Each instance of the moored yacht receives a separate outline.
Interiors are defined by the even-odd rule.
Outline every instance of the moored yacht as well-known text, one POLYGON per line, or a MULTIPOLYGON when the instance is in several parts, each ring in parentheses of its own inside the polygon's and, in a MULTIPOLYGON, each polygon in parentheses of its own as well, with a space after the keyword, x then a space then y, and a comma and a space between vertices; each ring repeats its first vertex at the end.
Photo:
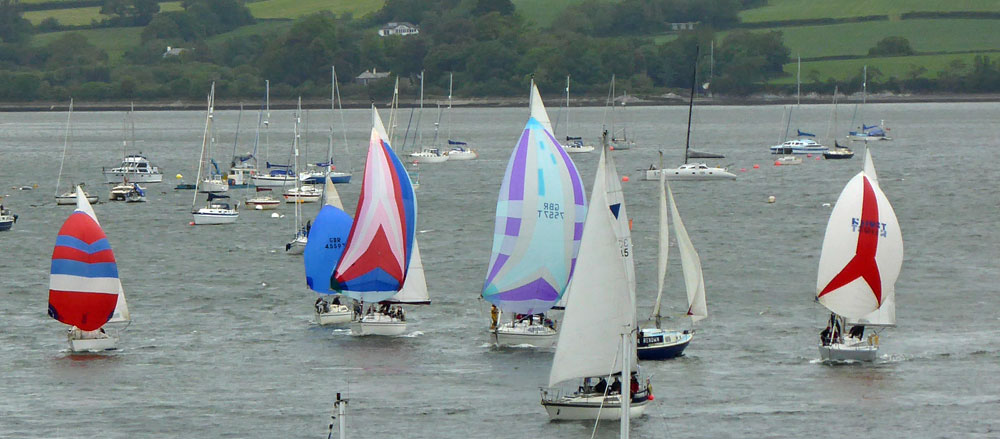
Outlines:
POLYGON ((829 148, 811 139, 795 139, 786 141, 779 145, 770 146, 770 150, 772 154, 797 154, 820 153, 827 152, 829 148))
POLYGON ((437 148, 424 148, 420 151, 410 153, 409 156, 414 162, 421 163, 441 163, 449 160, 449 155, 444 154, 437 148))
POLYGON ((130 181, 141 183, 158 183, 162 181, 162 174, 158 167, 152 165, 150 161, 142 154, 133 154, 125 156, 119 166, 112 168, 102 168, 107 183, 112 184, 122 181, 126 178, 130 181))

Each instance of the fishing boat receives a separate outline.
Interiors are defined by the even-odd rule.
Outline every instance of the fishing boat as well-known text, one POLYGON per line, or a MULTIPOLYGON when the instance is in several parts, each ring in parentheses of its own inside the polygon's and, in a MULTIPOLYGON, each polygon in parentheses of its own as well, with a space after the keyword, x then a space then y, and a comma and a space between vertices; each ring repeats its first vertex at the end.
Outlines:
POLYGON ((630 243, 630 233, 619 188, 610 183, 619 181, 609 154, 610 146, 604 146, 591 192, 590 207, 583 229, 576 266, 568 288, 566 307, 550 372, 549 387, 541 389, 541 403, 552 420, 621 420, 625 432, 630 418, 642 415, 653 398, 648 378, 641 385, 637 366, 635 341, 637 327, 634 271, 630 246, 623 248, 623 243, 630 243), (575 380, 583 381, 575 390, 563 391, 558 385, 575 380))
POLYGON ((451 116, 452 112, 453 72, 449 76, 449 87, 447 112, 448 116, 447 122, 448 130, 447 142, 450 149, 445 153, 451 161, 472 160, 478 158, 478 153, 464 141, 453 140, 451 129, 453 124, 451 116))
POLYGON ((898 222, 892 207, 879 185, 870 153, 866 150, 864 169, 852 178, 843 189, 830 215, 820 256, 816 292, 817 300, 831 312, 829 324, 821 334, 820 356, 823 361, 875 361, 879 352, 879 329, 895 325, 895 282, 898 277, 903 259, 903 242, 898 222), (865 338, 864 331, 866 327, 877 328, 865 338))
POLYGON ((244 204, 256 210, 276 210, 282 202, 270 195, 271 188, 259 188, 255 188, 256 194, 254 197, 248 198, 245 200, 244 204))
MULTIPOLYGON (((57 177, 57 181, 56 190, 54 195, 57 205, 77 205, 77 195, 81 192, 75 191, 77 187, 85 187, 85 183, 80 183, 77 185, 71 185, 70 189, 64 193, 60 193, 61 179, 71 136, 71 119, 73 111, 73 100, 71 99, 69 104, 65 131, 64 136, 64 147, 61 158, 59 173, 57 177)), ((97 195, 92 195, 84 191, 82 193, 86 196, 88 202, 94 204, 98 202, 99 198, 97 195)))
MULTIPOLYGON (((632 149, 636 143, 634 139, 629 139, 627 133, 627 125, 623 122, 620 130, 616 127, 617 121, 616 113, 624 111, 628 97, 627 93, 624 93, 620 99, 615 97, 615 75, 612 76, 608 98, 608 102, 607 107, 611 107, 611 125, 609 133, 611 147, 615 150, 625 150, 632 149), (618 100, 622 101, 621 102, 622 111, 616 110, 618 100)), ((606 128, 602 131, 609 131, 606 128)))
POLYGON ((109 334, 104 327, 107 323, 129 322, 130 318, 112 249, 82 188, 76 187, 78 206, 63 224, 58 234, 52 257, 49 291, 48 313, 50 317, 70 326, 67 336, 71 352, 93 352, 115 349, 119 340, 119 330, 109 334))
POLYGON ((492 342, 499 346, 515 346, 524 345, 545 348, 554 346, 558 333, 555 322, 543 315, 562 298, 573 273, 583 225, 587 210, 582 182, 575 165, 552 134, 551 125, 536 86, 532 81, 530 92, 530 116, 508 162, 498 199, 491 256, 481 296, 494 306, 490 331, 492 342), (506 322, 502 314, 511 315, 506 322))
POLYGON ((358 313, 355 312, 354 307, 342 302, 343 297, 330 287, 330 275, 335 268, 343 252, 353 221, 344 209, 331 177, 325 184, 323 205, 308 232, 308 238, 304 250, 304 264, 306 280, 309 289, 321 295, 314 305, 316 323, 320 325, 348 325, 358 313), (332 301, 325 300, 328 295, 335 295, 332 301))
POLYGON ((661 176, 659 215, 658 278, 656 302, 648 325, 639 329, 637 341, 637 350, 638 358, 644 360, 659 360, 673 358, 681 355, 693 337, 694 331, 690 329, 664 329, 661 324, 662 316, 662 299, 668 265, 669 249, 669 215, 673 216, 674 233, 680 253, 688 306, 686 315, 690 317, 692 325, 707 316, 704 279, 699 256, 690 239, 679 214, 669 183, 661 176))
MULTIPOLYGON (((331 289, 360 302, 361 308, 366 302, 370 304, 369 311, 350 325, 353 335, 401 335, 406 331, 407 325, 404 314, 389 302, 398 295, 409 294, 404 288, 411 276, 416 278, 414 264, 418 260, 415 236, 417 209, 415 194, 404 166, 392 149, 380 117, 373 105, 372 110, 372 128, 362 184, 355 217, 342 254, 330 279, 331 289)), ((402 301, 397 298, 400 303, 429 303, 429 300, 412 300, 405 296, 402 301)), ((427 296, 426 284, 412 286, 422 295, 427 296)))
POLYGON ((890 141, 893 139, 886 134, 889 128, 885 126, 885 121, 881 119, 879 125, 865 125, 862 113, 863 108, 866 104, 867 92, 867 65, 865 65, 863 70, 862 93, 862 100, 861 104, 857 104, 852 118, 851 127, 855 126, 855 120, 862 120, 861 126, 854 131, 850 131, 847 138, 852 141, 890 141))
POLYGON ((211 180, 210 178, 202 179, 202 172, 207 167, 206 156, 209 147, 214 106, 215 86, 213 81, 208 99, 208 107, 202 147, 199 161, 198 174, 196 179, 197 185, 192 201, 193 225, 213 225, 234 223, 238 218, 238 204, 232 205, 228 202, 229 196, 208 192, 206 207, 196 208, 199 193, 205 192, 200 186, 211 180))
POLYGON ((18 215, 14 214, 11 210, 5 208, 2 202, 4 197, 0 197, 0 231, 6 231, 10 230, 17 221, 18 215))
MULTIPOLYGON (((690 145, 693 110, 697 70, 697 62, 692 68, 692 77, 689 101, 689 110, 685 145, 684 164, 674 168, 664 168, 662 151, 659 152, 659 167, 652 165, 644 172, 644 181, 660 181, 661 174, 665 180, 695 181, 718 180, 735 180, 737 175, 730 173, 727 169, 713 166, 703 163, 688 163, 691 157, 691 150, 690 145)), ((602 137, 607 138, 607 133, 602 137)))

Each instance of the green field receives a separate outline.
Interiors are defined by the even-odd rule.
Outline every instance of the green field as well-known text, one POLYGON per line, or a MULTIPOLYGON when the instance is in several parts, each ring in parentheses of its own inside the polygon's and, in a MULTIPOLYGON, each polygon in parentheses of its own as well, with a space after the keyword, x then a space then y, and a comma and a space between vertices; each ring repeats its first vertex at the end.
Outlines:
MULTIPOLYGON (((960 60, 971 66, 974 58, 977 54, 946 54, 944 55, 926 55, 899 57, 873 58, 846 60, 802 62, 802 79, 803 83, 809 82, 810 71, 818 72, 821 82, 831 78, 839 80, 846 80, 859 75, 866 64, 870 70, 877 69, 882 73, 883 79, 874 79, 879 83, 885 78, 894 76, 899 79, 910 78, 910 74, 918 65, 928 69, 921 77, 933 79, 954 60, 960 60)), ((785 64, 784 71, 790 75, 770 82, 779 85, 795 84, 796 63, 785 64)), ((995 52, 984 52, 978 54, 987 56, 994 60, 1000 60, 1000 51, 995 52)))
MULTIPOLYGON (((760 29, 761 32, 774 30, 783 32, 785 46, 789 48, 793 57, 800 55, 805 58, 846 55, 863 56, 881 39, 890 36, 901 36, 907 38, 916 52, 940 52, 989 50, 1000 49, 1000 20, 958 19, 920 19, 894 22, 887 21, 813 26, 804 26, 760 29)), ((726 34, 719 34, 720 41, 726 34)))
POLYGON ((844 18, 877 15, 888 15, 892 18, 906 12, 930 11, 941 12, 973 11, 992 12, 1000 12, 1000 1, 993 0, 851 0, 823 1, 819 0, 768 0, 768 6, 743 11, 739 14, 743 22, 749 23, 769 21, 781 21, 801 19, 836 18, 844 18))
POLYGON ((329 11, 339 15, 349 11, 356 18, 360 18, 381 8, 385 0, 265 0, 246 4, 255 18, 296 18, 321 11, 329 11))
POLYGON ((99 14, 101 7, 86 7, 82 8, 61 9, 38 11, 28 11, 23 14, 24 18, 29 20, 32 24, 37 25, 43 20, 50 17, 55 18, 60 24, 73 26, 88 25, 93 21, 99 21, 109 17, 99 14))
POLYGON ((290 20, 285 21, 267 21, 241 27, 229 32, 212 36, 207 39, 208 42, 213 43, 224 41, 230 38, 237 37, 244 37, 254 35, 265 35, 271 33, 283 33, 295 23, 290 20))
POLYGON ((34 46, 43 46, 65 34, 70 33, 74 33, 82 36, 95 46, 104 50, 108 53, 111 63, 113 64, 118 62, 126 50, 136 45, 140 40, 140 35, 142 31, 142 27, 127 27, 125 28, 107 28, 37 34, 32 38, 31 43, 34 46))

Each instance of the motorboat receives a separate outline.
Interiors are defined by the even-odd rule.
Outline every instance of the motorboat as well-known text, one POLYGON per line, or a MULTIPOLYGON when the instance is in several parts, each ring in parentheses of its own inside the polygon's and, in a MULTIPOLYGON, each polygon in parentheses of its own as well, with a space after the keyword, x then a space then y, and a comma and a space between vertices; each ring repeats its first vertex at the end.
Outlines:
POLYGON ((794 139, 783 142, 781 145, 770 146, 770 150, 772 154, 798 154, 821 153, 828 151, 829 148, 811 139, 794 139))
POLYGON ((681 355, 692 339, 694 334, 689 330, 672 330, 657 328, 641 328, 638 335, 637 348, 637 352, 639 360, 660 360, 674 358, 681 355))
POLYGON ((119 166, 112 168, 102 168, 107 183, 112 184, 128 179, 128 181, 140 183, 157 183, 162 182, 163 175, 157 167, 152 165, 148 158, 141 154, 132 154, 124 157, 119 166))
POLYGON ((253 185, 253 177, 257 175, 257 170, 255 166, 248 161, 244 161, 237 163, 237 160, 243 159, 245 157, 236 157, 233 161, 232 165, 226 178, 226 182, 229 187, 238 188, 246 188, 253 185))
POLYGON ((645 171, 645 180, 650 181, 658 181, 660 173, 663 173, 666 180, 687 180, 691 181, 712 180, 735 180, 737 176, 729 172, 725 168, 711 167, 704 163, 688 163, 675 168, 668 168, 660 169, 652 168, 645 171))
POLYGON ((303 186, 286 190, 283 194, 286 203, 311 203, 318 202, 322 195, 322 190, 312 185, 303 185, 303 186))
POLYGON ((441 163, 446 161, 450 158, 447 154, 443 154, 438 148, 424 148, 420 151, 410 153, 409 156, 414 161, 418 163, 441 163))
POLYGON ((6 231, 11 229, 18 219, 18 215, 14 214, 8 209, 3 208, 2 204, 0 204, 0 231, 6 231))
POLYGON ((803 161, 801 157, 799 157, 792 155, 784 156, 778 158, 775 162, 775 166, 788 165, 795 165, 802 164, 803 161))

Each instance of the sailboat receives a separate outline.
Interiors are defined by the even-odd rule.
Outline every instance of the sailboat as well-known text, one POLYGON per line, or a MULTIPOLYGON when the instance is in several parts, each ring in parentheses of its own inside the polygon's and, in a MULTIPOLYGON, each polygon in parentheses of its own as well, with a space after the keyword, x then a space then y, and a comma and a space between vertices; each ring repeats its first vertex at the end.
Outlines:
POLYGON ((263 122, 265 141, 265 168, 268 172, 257 172, 252 178, 253 185, 256 187, 280 188, 294 184, 297 177, 295 171, 290 165, 274 164, 270 163, 269 158, 269 121, 270 117, 269 102, 269 80, 265 80, 265 117, 263 122))
MULTIPOLYGON (((692 76, 689 103, 689 110, 685 148, 685 157, 684 164, 676 168, 663 168, 663 153, 661 150, 659 167, 650 166, 645 172, 644 179, 648 181, 660 181, 661 173, 665 180, 685 180, 690 181, 713 180, 735 180, 736 176, 725 169, 701 163, 689 163, 691 148, 690 150, 691 127, 693 111, 693 101, 695 93, 697 68, 697 61, 692 68, 692 76)), ((603 137, 607 139, 607 132, 603 137)))
MULTIPOLYGON (((823 152, 823 157, 828 160, 833 159, 848 159, 854 157, 854 152, 850 149, 839 144, 835 138, 833 139, 834 149, 823 152)), ((838 114, 837 109, 837 103, 838 87, 835 86, 834 94, 832 99, 833 103, 831 121, 827 131, 827 139, 834 137, 833 134, 838 124, 837 119, 838 114)))
POLYGON ((669 185, 661 174, 660 192, 659 246, 658 259, 658 281, 657 296, 651 318, 653 327, 640 328, 637 341, 638 359, 649 360, 656 360, 673 358, 681 355, 693 337, 693 330, 668 330, 661 327, 661 310, 662 296, 668 263, 669 249, 669 216, 667 207, 669 202, 669 211, 673 216, 674 231, 681 257, 681 261, 688 302, 687 316, 691 317, 692 324, 707 317, 704 280, 699 256, 690 239, 682 221, 669 185))
MULTIPOLYGON (((68 110, 66 127, 64 137, 64 145, 56 187, 55 198, 57 205, 76 205, 78 192, 75 190, 76 186, 85 187, 84 183, 72 186, 68 192, 60 194, 61 179, 65 162, 66 155, 69 144, 71 128, 71 120, 73 109, 73 100, 71 99, 68 110)), ((100 198, 96 195, 90 195, 89 193, 83 192, 86 197, 88 202, 93 203, 97 203, 100 198)))
MULTIPOLYGON (((228 202, 229 196, 209 193, 207 197, 207 203, 206 207, 195 209, 199 193, 204 191, 200 187, 207 182, 212 181, 208 178, 202 180, 202 172, 207 167, 206 156, 210 141, 214 109, 215 85, 213 81, 210 93, 208 97, 206 121, 196 183, 197 186, 192 201, 193 225, 209 225, 234 223, 238 217, 238 205, 231 206, 228 202)), ((213 187, 218 183, 212 183, 213 187)), ((224 183, 221 187, 226 187, 224 183)))
POLYGON ((528 345, 538 347, 552 347, 558 334, 554 322, 548 325, 543 314, 554 306, 563 295, 574 272, 586 211, 584 188, 575 165, 552 134, 552 128, 537 88, 532 81, 530 92, 530 117, 508 162, 498 199, 491 257, 481 296, 495 306, 490 332, 494 343, 501 346, 528 345), (511 314, 511 320, 502 323, 501 312, 511 314))
POLYGON ((424 91, 424 72, 422 71, 420 75, 421 81, 420 86, 419 110, 416 130, 419 134, 414 136, 416 143, 420 145, 421 150, 413 152, 409 154, 410 159, 418 163, 441 163, 448 160, 449 156, 441 151, 436 145, 429 147, 423 146, 422 141, 422 133, 420 130, 420 117, 423 113, 424 91))
POLYGON ((875 140, 890 141, 893 139, 888 136, 886 131, 890 129, 885 127, 885 123, 882 119, 879 124, 870 126, 866 125, 863 118, 860 114, 862 109, 866 103, 867 89, 867 65, 865 65, 863 70, 862 93, 862 103, 855 106, 855 113, 852 117, 852 127, 856 118, 862 121, 861 125, 858 130, 849 132, 848 139, 852 141, 871 141, 875 140))
MULTIPOLYGON (((304 251, 304 263, 307 286, 313 291, 325 296, 337 294, 330 286, 330 275, 333 271, 343 252, 353 221, 350 215, 346 213, 331 176, 325 183, 324 194, 324 204, 317 215, 308 233, 308 239, 304 251)), ((318 325, 344 325, 350 323, 356 314, 352 308, 342 303, 340 297, 335 296, 331 304, 322 296, 315 303, 315 317, 318 325)))
MULTIPOLYGON (((616 103, 618 99, 615 96, 615 75, 613 74, 611 80, 610 88, 608 98, 608 105, 611 109, 611 114, 610 143, 612 148, 616 150, 626 150, 635 147, 635 140, 628 139, 627 128, 623 123, 620 132, 616 126, 617 119, 616 114, 616 103)), ((621 100, 621 105, 624 111, 627 99, 627 93, 623 93, 621 100)), ((604 133, 605 136, 609 133, 604 133)), ((607 132, 606 128, 604 131, 607 132)))
POLYGON ((472 160, 478 158, 478 154, 475 150, 468 146, 468 143, 464 141, 453 140, 451 133, 452 121, 451 115, 452 111, 453 74, 454 73, 450 73, 449 78, 449 82, 448 105, 447 110, 448 118, 447 122, 448 126, 448 138, 447 142, 451 149, 445 152, 451 161, 472 160))
MULTIPOLYGON (((296 227, 297 231, 296 240, 289 244, 293 244, 298 241, 298 247, 295 254, 301 254, 301 250, 304 246, 307 232, 298 228, 300 215, 300 209, 299 205, 302 203, 313 203, 319 201, 322 195, 322 191, 311 184, 306 184, 300 185, 300 180, 296 178, 293 183, 294 187, 282 192, 286 203, 296 203, 296 227)), ((295 120, 293 134, 293 139, 291 153, 293 160, 292 169, 298 169, 299 149, 301 136, 299 130, 301 119, 301 96, 298 102, 297 110, 294 117, 295 120)), ((289 250, 288 245, 285 250, 289 250)))
MULTIPOLYGON (((333 151, 335 134, 333 116, 338 113, 336 107, 340 91, 335 70, 335 66, 331 66, 331 116, 328 155, 326 162, 314 164, 318 169, 311 171, 303 171, 300 175, 300 181, 309 184, 316 184, 323 183, 328 179, 332 179, 335 184, 343 184, 351 182, 352 173, 337 170, 335 164, 333 151)), ((344 137, 343 141, 346 149, 347 144, 346 125, 344 121, 342 103, 342 97, 340 100, 340 107, 341 131, 344 137)))
POLYGON ((629 417, 641 416, 653 398, 648 379, 640 386, 634 343, 637 325, 634 269, 630 244, 630 234, 620 188, 610 182, 618 180, 609 146, 604 145, 591 194, 589 211, 583 228, 578 260, 567 293, 568 299, 550 372, 549 387, 542 389, 541 402, 551 420, 568 420, 621 419, 623 432, 627 433, 629 417), (582 384, 572 393, 562 391, 555 386, 571 380, 582 380, 582 384))
POLYGON ((399 307, 393 307, 391 303, 428 304, 429 300, 426 284, 423 279, 415 235, 417 208, 415 194, 403 164, 392 150, 378 111, 372 106, 372 128, 361 190, 353 223, 343 252, 330 279, 331 289, 360 302, 363 309, 365 302, 372 304, 365 314, 350 324, 353 335, 399 335, 405 333, 407 326, 405 316, 399 307))
MULTIPOLYGON (((308 236, 308 227, 301 227, 301 202, 296 202, 294 208, 294 219, 295 235, 293 239, 284 246, 287 254, 299 255, 303 253, 307 244, 308 236)), ((298 168, 299 148, 299 122, 301 111, 301 97, 299 97, 295 118, 296 120, 294 131, 294 136, 292 145, 295 168, 298 168)), ((303 186, 299 186, 299 182, 296 179, 295 184, 294 193, 299 194, 303 186)), ((288 193, 284 195, 288 200, 288 193)))
POLYGON ((565 91, 566 97, 566 116, 565 120, 566 130, 566 134, 565 138, 566 142, 561 145, 567 153, 583 153, 592 152, 594 149, 593 145, 588 145, 583 141, 582 137, 575 137, 570 135, 570 120, 569 116, 570 110, 570 75, 567 74, 565 91))
POLYGON ((241 103, 238 115, 231 162, 226 180, 229 186, 235 188, 247 188, 252 186, 252 179, 257 173, 257 150, 261 125, 263 121, 263 108, 259 109, 258 114, 258 119, 253 146, 253 150, 245 154, 238 154, 237 152, 243 109, 243 104, 241 103))
POLYGON ((6 231, 11 229, 18 219, 18 215, 13 213, 11 210, 5 208, 3 204, 3 198, 4 197, 0 196, 0 231, 6 231))
POLYGON ((829 324, 821 334, 820 357, 826 361, 872 361, 876 360, 879 345, 878 330, 864 338, 865 325, 878 328, 895 325, 895 283, 901 268, 903 257, 903 242, 897 218, 888 200, 879 185, 870 153, 867 149, 864 168, 846 184, 831 213, 822 247, 817 278, 816 299, 831 312, 829 324))
POLYGON ((71 352, 88 352, 115 349, 119 338, 119 331, 109 335, 103 326, 108 323, 129 322, 130 318, 112 249, 82 188, 77 185, 77 207, 63 224, 58 234, 52 257, 49 291, 48 312, 49 316, 70 326, 67 336, 71 352))

